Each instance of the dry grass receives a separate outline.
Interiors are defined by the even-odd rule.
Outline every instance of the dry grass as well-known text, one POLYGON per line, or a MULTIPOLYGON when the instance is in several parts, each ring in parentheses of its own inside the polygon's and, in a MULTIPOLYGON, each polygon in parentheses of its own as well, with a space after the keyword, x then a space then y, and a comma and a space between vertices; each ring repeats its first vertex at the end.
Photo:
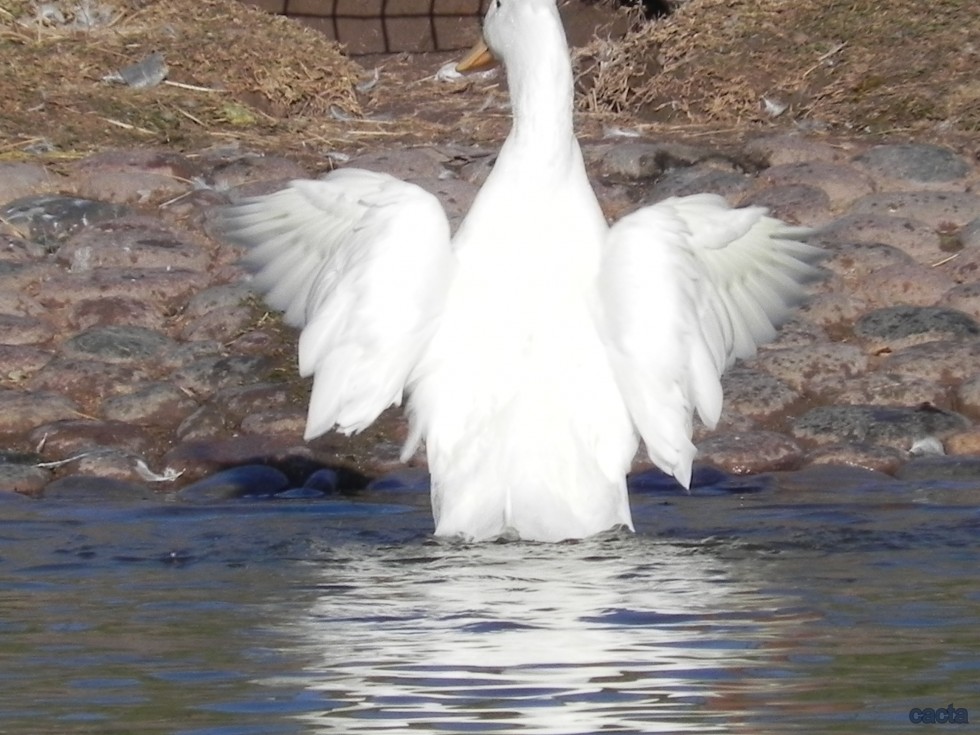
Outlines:
POLYGON ((777 121, 794 121, 822 129, 878 133, 931 131, 980 132, 980 19, 975 0, 937 0, 925 5, 915 0, 689 0, 671 17, 639 28, 620 42, 596 41, 579 56, 578 64, 586 78, 582 106, 591 111, 628 111, 647 121, 724 126, 772 123, 764 101, 786 108, 777 121))
POLYGON ((80 155, 98 146, 140 143, 164 144, 179 148, 211 144, 224 137, 247 139, 317 121, 328 138, 340 115, 359 111, 353 87, 360 69, 348 60, 336 44, 300 25, 256 11, 234 0, 96 0, 88 5, 104 11, 107 22, 86 30, 74 24, 84 0, 56 4, 63 16, 55 22, 40 23, 28 3, 0 0, 0 79, 4 80, 5 107, 0 115, 0 155, 11 155, 34 143, 66 156, 80 155), (169 69, 168 83, 148 89, 134 89, 102 82, 103 77, 156 51, 163 52, 169 69))

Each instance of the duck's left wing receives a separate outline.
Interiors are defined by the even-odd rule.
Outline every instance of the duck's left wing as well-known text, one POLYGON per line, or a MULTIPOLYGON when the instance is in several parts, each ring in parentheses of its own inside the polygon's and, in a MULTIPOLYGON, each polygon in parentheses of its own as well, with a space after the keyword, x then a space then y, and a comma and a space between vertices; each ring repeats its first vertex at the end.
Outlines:
POLYGON ((274 194, 248 199, 225 210, 220 224, 226 237, 249 248, 244 260, 255 269, 254 283, 273 307, 284 311, 286 323, 303 328, 299 344, 299 373, 315 376, 306 429, 307 440, 336 427, 347 434, 367 427, 387 406, 399 403, 442 308, 453 267, 448 219, 438 199, 419 187, 384 174, 355 169, 340 169, 319 180, 298 180, 274 194))
POLYGON ((820 272, 810 264, 822 251, 797 240, 809 231, 791 227, 771 217, 760 207, 733 209, 717 195, 704 194, 665 200, 624 217, 610 229, 599 280, 608 352, 621 392, 652 460, 687 487, 696 450, 691 440, 694 409, 707 426, 714 426, 720 416, 722 403, 721 374, 736 358, 753 356, 758 345, 774 337, 776 329, 805 294, 802 285, 820 272))

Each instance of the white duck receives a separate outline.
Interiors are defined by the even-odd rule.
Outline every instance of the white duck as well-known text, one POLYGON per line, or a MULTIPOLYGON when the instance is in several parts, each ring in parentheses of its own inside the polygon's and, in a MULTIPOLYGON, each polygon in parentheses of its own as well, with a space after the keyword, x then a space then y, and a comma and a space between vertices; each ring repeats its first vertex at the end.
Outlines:
POLYGON ((299 371, 315 376, 306 431, 307 440, 335 428, 346 433, 362 430, 407 393, 411 431, 402 454, 407 461, 424 439, 431 472, 435 534, 481 540, 507 535, 543 542, 585 537, 619 525, 633 529, 625 479, 641 437, 653 462, 688 487, 696 450, 691 440, 693 411, 710 427, 719 419, 722 402, 720 375, 738 357, 751 356, 802 294, 800 283, 815 272, 807 262, 819 251, 795 240, 805 231, 788 227, 759 208, 731 209, 720 197, 706 194, 670 199, 639 209, 609 228, 589 183, 573 127, 573 80, 567 44, 554 0, 494 0, 486 16, 483 37, 507 70, 514 122, 493 169, 454 237, 439 201, 419 187, 379 173, 343 168, 315 181, 295 181, 281 192, 245 201, 227 212, 226 232, 252 247, 247 258, 257 267, 256 284, 290 324, 303 327, 299 345, 299 371))

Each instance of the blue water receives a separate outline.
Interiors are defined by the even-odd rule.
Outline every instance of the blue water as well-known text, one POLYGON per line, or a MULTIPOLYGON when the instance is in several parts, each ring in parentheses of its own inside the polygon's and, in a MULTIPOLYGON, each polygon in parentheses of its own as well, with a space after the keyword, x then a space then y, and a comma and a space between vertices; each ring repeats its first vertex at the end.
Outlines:
POLYGON ((171 733, 185 735, 250 735, 288 733, 378 733, 406 729, 420 733, 897 733, 939 727, 909 723, 911 707, 965 707, 972 725, 941 729, 966 732, 980 721, 980 488, 957 482, 928 487, 892 481, 849 481, 819 475, 710 487, 688 495, 655 484, 633 493, 637 534, 612 533, 582 542, 558 544, 503 543, 475 545, 434 541, 425 494, 398 490, 320 500, 231 501, 202 507, 167 500, 129 505, 32 501, 0 493, 0 733, 171 733))

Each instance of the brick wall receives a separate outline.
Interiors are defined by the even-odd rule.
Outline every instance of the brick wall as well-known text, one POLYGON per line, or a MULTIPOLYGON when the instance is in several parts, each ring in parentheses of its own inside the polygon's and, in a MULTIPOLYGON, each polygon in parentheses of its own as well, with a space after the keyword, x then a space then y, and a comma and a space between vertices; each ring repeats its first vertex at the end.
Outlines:
POLYGON ((477 37, 479 24, 489 0, 243 0, 266 11, 296 18, 344 44, 350 54, 439 51, 449 51, 468 47, 477 37))

